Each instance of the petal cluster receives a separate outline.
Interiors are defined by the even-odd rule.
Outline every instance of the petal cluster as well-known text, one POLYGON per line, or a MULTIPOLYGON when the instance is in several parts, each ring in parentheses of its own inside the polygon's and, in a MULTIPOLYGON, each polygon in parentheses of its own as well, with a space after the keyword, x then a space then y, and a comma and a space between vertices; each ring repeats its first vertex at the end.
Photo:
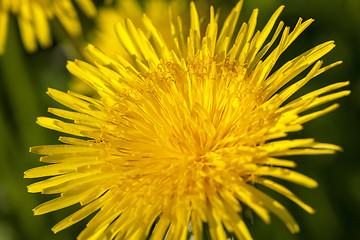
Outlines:
POLYGON ((110 57, 91 45, 87 47, 88 55, 93 59, 91 63, 76 60, 68 63, 68 71, 91 86, 99 94, 99 100, 72 92, 66 93, 52 89, 47 90, 49 95, 69 109, 49 108, 49 112, 64 119, 41 117, 37 121, 41 126, 71 135, 58 138, 63 144, 32 147, 30 151, 42 155, 41 161, 49 164, 24 172, 27 178, 49 177, 28 187, 29 192, 40 192, 44 194, 61 194, 56 198, 33 209, 35 214, 42 214, 80 203, 80 209, 54 226, 53 231, 58 232, 96 212, 80 235, 78 239, 146 239, 147 235, 152 239, 186 239, 189 225, 194 239, 203 239, 205 231, 214 239, 226 239, 230 232, 240 239, 252 239, 243 218, 244 208, 250 208, 266 222, 270 222, 270 212, 280 218, 293 233, 299 231, 299 226, 283 205, 257 188, 260 184, 285 196, 311 214, 315 211, 288 189, 273 179, 281 179, 312 188, 317 186, 316 181, 291 169, 296 163, 282 158, 294 155, 329 154, 341 149, 335 145, 316 142, 312 139, 287 139, 288 133, 301 130, 304 123, 335 109, 338 105, 334 104, 321 110, 309 111, 315 107, 349 94, 347 90, 340 91, 348 82, 336 83, 311 92, 298 98, 291 97, 310 80, 340 62, 323 67, 319 59, 333 49, 335 43, 331 41, 318 45, 274 70, 278 58, 313 21, 300 19, 292 31, 281 22, 275 25, 283 6, 275 12, 261 31, 255 31, 258 9, 254 10, 248 23, 243 23, 239 30, 235 31, 242 4, 241 0, 226 19, 222 28, 218 28, 218 17, 211 6, 209 22, 202 35, 199 17, 194 2, 190 6, 191 25, 187 37, 180 18, 171 19, 172 44, 165 42, 161 34, 145 14, 143 21, 145 31, 135 27, 131 20, 126 19, 117 24, 115 30, 125 53, 110 57), (297 76, 309 68, 302 78, 297 76))

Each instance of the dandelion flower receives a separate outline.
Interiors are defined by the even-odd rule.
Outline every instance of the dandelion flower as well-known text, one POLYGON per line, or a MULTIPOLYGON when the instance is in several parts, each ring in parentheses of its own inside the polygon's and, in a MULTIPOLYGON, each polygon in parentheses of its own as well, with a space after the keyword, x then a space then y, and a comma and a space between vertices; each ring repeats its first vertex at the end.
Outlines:
POLYGON ((218 34, 218 16, 214 14, 214 9, 210 7, 210 19, 204 35, 201 34, 199 19, 194 2, 190 4, 190 27, 189 36, 184 36, 180 18, 171 22, 172 46, 168 45, 146 15, 143 19, 145 28, 152 33, 149 38, 129 20, 120 21, 115 28, 121 44, 128 51, 129 61, 119 54, 115 61, 90 44, 86 50, 93 59, 92 64, 77 60, 68 63, 67 67, 72 74, 89 84, 100 95, 98 100, 80 94, 49 89, 48 95, 71 110, 49 108, 49 112, 67 120, 44 117, 38 118, 38 125, 71 135, 58 138, 63 144, 32 147, 30 151, 42 155, 41 161, 49 164, 25 171, 25 178, 50 177, 27 187, 29 192, 62 195, 35 208, 33 213, 40 215, 80 203, 82 208, 55 225, 52 230, 58 232, 95 213, 77 239, 164 239, 186 239, 189 224, 194 239, 203 239, 203 232, 208 231, 212 239, 226 239, 228 232, 240 239, 252 239, 243 218, 244 207, 250 208, 268 224, 271 212, 280 218, 292 233, 299 232, 299 226, 283 205, 257 188, 256 185, 262 185, 285 196, 311 214, 314 210, 288 189, 273 179, 281 179, 312 188, 317 186, 316 181, 291 169, 295 165, 294 161, 283 159, 293 155, 330 154, 340 149, 335 145, 317 142, 312 139, 288 139, 288 133, 301 130, 304 123, 337 108, 337 104, 309 113, 310 109, 349 94, 347 90, 335 91, 349 82, 334 83, 289 101, 289 98, 310 80, 338 63, 323 67, 319 59, 335 47, 332 41, 318 45, 274 70, 274 66, 279 57, 313 20, 299 20, 292 31, 282 22, 278 23, 271 38, 267 40, 283 8, 277 9, 263 29, 255 32, 258 9, 254 10, 248 22, 241 25, 239 31, 235 32, 242 1, 240 1, 227 18, 218 34), (311 66, 305 77, 295 81, 290 81, 311 66), (271 47, 276 40, 280 40, 277 46, 271 47))
MULTIPOLYGON (((18 20, 19 28, 21 36, 25 49, 30 52, 36 51, 39 45, 44 48, 49 46, 52 42, 51 38, 50 27, 48 21, 56 17, 68 33, 72 36, 76 36, 80 34, 81 30, 81 26, 74 6, 71 0, 0 0, 0 54, 4 53, 4 47, 6 39, 8 16, 10 12, 16 15, 18 20)), ((96 13, 96 9, 91 0, 74 0, 88 17, 93 17, 96 13)))

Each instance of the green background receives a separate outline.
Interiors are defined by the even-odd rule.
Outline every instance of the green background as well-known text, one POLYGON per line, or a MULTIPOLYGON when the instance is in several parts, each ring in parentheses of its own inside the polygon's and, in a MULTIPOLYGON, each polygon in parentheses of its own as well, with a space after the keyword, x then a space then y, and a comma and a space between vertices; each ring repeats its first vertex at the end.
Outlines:
MULTIPOLYGON (((253 8, 260 8, 257 30, 261 29, 274 11, 283 3, 286 7, 280 18, 288 26, 294 27, 299 16, 305 19, 314 18, 315 22, 300 36, 281 58, 279 62, 284 62, 319 44, 329 40, 335 40, 337 47, 323 58, 326 65, 339 60, 343 60, 343 64, 312 80, 302 91, 303 93, 335 82, 348 80, 352 83, 346 88, 352 91, 351 95, 337 101, 342 105, 339 109, 311 122, 305 124, 305 129, 291 137, 314 137, 317 141, 334 143, 343 147, 344 151, 334 155, 322 156, 304 156, 293 158, 297 160, 298 166, 296 170, 314 178, 320 183, 317 189, 308 189, 292 184, 285 184, 317 211, 314 215, 308 214, 291 202, 277 194, 272 195, 288 208, 300 225, 301 233, 291 235, 283 223, 273 215, 271 225, 266 225, 255 215, 253 223, 247 223, 254 239, 318 239, 335 240, 339 239, 360 240, 360 164, 359 159, 360 81, 360 0, 291 0, 287 1, 273 0, 245 0, 240 22, 247 21, 253 8)), ((41 216, 33 216, 31 209, 43 202, 54 197, 27 193, 26 186, 35 181, 30 179, 23 179, 23 172, 28 169, 40 165, 38 156, 28 153, 28 147, 45 144, 55 144, 59 133, 42 128, 35 124, 36 116, 50 116, 46 111, 49 106, 60 106, 45 94, 47 88, 51 87, 65 91, 68 87, 69 74, 65 68, 67 60, 72 60, 78 56, 72 44, 83 40, 75 39, 69 40, 56 21, 51 24, 56 41, 50 48, 31 54, 25 52, 21 43, 16 19, 12 15, 9 25, 8 38, 5 55, 0 56, 0 229, 0 240, 31 239, 75 239, 77 235, 86 224, 86 220, 55 235, 50 230, 54 224, 78 208, 76 206, 41 216)), ((221 16, 224 18, 237 1, 218 1, 208 1, 217 8, 221 8, 221 16)), ((91 31, 93 22, 80 13, 85 32, 91 31)))

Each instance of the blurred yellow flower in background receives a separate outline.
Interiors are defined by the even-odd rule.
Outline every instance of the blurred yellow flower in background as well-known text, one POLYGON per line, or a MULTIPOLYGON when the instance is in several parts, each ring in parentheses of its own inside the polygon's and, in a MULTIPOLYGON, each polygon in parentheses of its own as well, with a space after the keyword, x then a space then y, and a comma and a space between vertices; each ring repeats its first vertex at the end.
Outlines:
MULTIPOLYGON (((145 1, 143 8, 138 2, 130 0, 115 1, 115 6, 106 6, 99 8, 98 16, 96 19, 96 28, 90 37, 92 44, 96 46, 107 55, 116 59, 116 55, 121 54, 119 55, 127 56, 126 51, 122 46, 118 39, 114 30, 115 23, 125 21, 126 18, 131 18, 136 28, 142 26, 142 18, 144 13, 149 17, 154 25, 158 28, 160 32, 167 34, 166 41, 169 42, 171 38, 169 29, 170 29, 169 20, 169 10, 175 10, 180 15, 189 10, 183 2, 184 1, 176 0, 169 1, 159 0, 153 0, 145 1)), ((144 34, 149 35, 149 31, 144 34)))
MULTIPOLYGON (((81 27, 76 10, 71 0, 0 0, 0 55, 4 52, 5 48, 6 36, 9 13, 14 13, 17 17, 21 36, 25 49, 29 52, 33 52, 37 50, 38 44, 43 48, 47 47, 52 43, 52 39, 50 30, 49 21, 56 17, 68 33, 72 36, 78 36, 81 32, 81 27)), ((94 17, 96 14, 96 9, 91 0, 75 0, 76 3, 88 17, 94 17)))
MULTIPOLYGON (((120 54, 126 56, 126 51, 118 40, 114 28, 116 23, 126 21, 126 18, 130 18, 136 28, 141 27, 143 15, 146 14, 156 28, 161 32, 165 42, 170 45, 172 39, 171 38, 170 23, 168 20, 175 16, 188 16, 188 7, 182 0, 173 0, 169 1, 161 0, 152 0, 144 1, 144 6, 141 6, 138 1, 128 0, 119 0, 115 2, 115 6, 104 6, 99 8, 96 20, 96 26, 90 37, 92 44, 94 45, 107 55, 116 59, 116 55, 120 54)), ((206 13, 203 11, 207 11, 209 5, 204 1, 197 1, 197 5, 206 6, 206 8, 202 7, 200 13, 206 13)), ((147 37, 151 33, 147 28, 144 33, 147 37)))
POLYGON ((272 37, 266 42, 283 8, 279 7, 261 31, 255 31, 258 11, 254 10, 247 24, 243 22, 239 30, 235 31, 242 4, 241 0, 225 20, 222 29, 218 29, 218 15, 210 7, 210 18, 205 34, 201 34, 200 20, 194 3, 190 3, 190 27, 188 37, 179 17, 170 19, 171 44, 167 42, 146 14, 142 17, 145 31, 135 27, 131 19, 121 20, 115 25, 115 31, 124 52, 115 55, 104 53, 90 44, 87 48, 87 55, 93 59, 91 63, 78 60, 68 63, 68 68, 71 73, 91 86, 99 94, 100 100, 69 91, 65 93, 51 88, 47 93, 56 101, 73 110, 49 108, 49 112, 70 121, 44 117, 37 118, 41 126, 75 136, 59 137, 62 144, 32 147, 31 152, 43 155, 41 161, 50 164, 25 171, 25 178, 51 177, 28 186, 28 192, 62 195, 33 209, 36 215, 43 214, 80 203, 82 208, 52 227, 54 232, 60 231, 96 212, 78 239, 144 239, 148 236, 153 239, 187 239, 189 223, 194 239, 202 239, 207 230, 212 239, 226 239, 229 232, 239 239, 252 239, 243 218, 244 205, 248 207, 267 223, 271 221, 268 213, 273 213, 281 219, 292 233, 299 232, 299 226, 284 206, 255 186, 262 185, 285 196, 311 214, 315 211, 288 189, 268 177, 282 179, 312 188, 318 186, 316 181, 289 168, 295 167, 295 162, 283 159, 286 155, 329 154, 341 149, 335 145, 317 142, 312 139, 287 139, 288 133, 302 130, 302 124, 335 109, 338 105, 334 104, 321 110, 309 112, 312 108, 349 94, 347 90, 330 93, 344 86, 349 82, 334 83, 297 98, 292 96, 309 81, 340 62, 323 67, 319 59, 334 48, 333 41, 323 43, 290 60, 275 70, 274 66, 281 55, 292 43, 313 21, 300 19, 293 30, 279 22, 272 37), (311 66, 310 72, 298 80, 293 80, 311 66), (277 46, 271 47, 276 40, 277 46))

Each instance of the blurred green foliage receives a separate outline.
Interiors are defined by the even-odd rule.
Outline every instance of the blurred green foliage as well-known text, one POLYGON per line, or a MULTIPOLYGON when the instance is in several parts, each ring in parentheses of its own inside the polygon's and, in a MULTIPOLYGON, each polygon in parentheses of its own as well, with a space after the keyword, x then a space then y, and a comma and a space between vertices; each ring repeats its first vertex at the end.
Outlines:
MULTIPOLYGON (((279 5, 287 5, 281 16, 286 25, 293 27, 300 16, 305 19, 312 18, 316 20, 295 42, 279 61, 285 62, 312 47, 328 40, 335 40, 337 47, 324 58, 325 65, 343 59, 343 64, 314 79, 301 91, 306 92, 335 82, 350 80, 352 95, 340 100, 341 108, 327 115, 306 124, 304 130, 293 136, 300 137, 314 137, 321 142, 328 142, 341 145, 345 151, 329 156, 307 156, 297 157, 298 166, 297 170, 310 176, 317 180, 320 186, 316 189, 307 189, 288 183, 289 188, 318 211, 313 215, 307 214, 288 200, 274 193, 274 197, 284 203, 300 224, 301 232, 295 235, 290 234, 283 223, 273 216, 271 225, 264 224, 258 217, 254 216, 254 223, 247 223, 255 239, 320 239, 335 240, 340 239, 355 240, 360 239, 360 172, 359 130, 360 110, 360 14, 360 1, 356 0, 272 0, 246 0, 242 13, 241 21, 247 21, 253 8, 260 8, 258 28, 260 30, 279 5)), ((39 165, 38 156, 27 153, 30 146, 56 143, 59 133, 44 129, 35 124, 36 117, 47 115, 46 110, 48 106, 58 106, 45 94, 47 86, 66 91, 70 76, 65 68, 67 60, 72 60, 79 56, 71 44, 79 40, 67 40, 62 31, 55 23, 55 39, 59 39, 51 48, 27 55, 22 46, 15 17, 11 16, 6 51, 0 58, 0 222, 0 240, 20 240, 75 239, 77 235, 86 224, 86 220, 55 235, 50 230, 54 224, 72 212, 77 206, 42 216, 33 216, 31 209, 52 197, 27 193, 26 188, 33 180, 23 179, 23 171, 39 165)), ((236 1, 213 0, 208 2, 221 10, 222 18, 235 5, 236 1)), ((83 16, 82 21, 86 31, 90 31, 94 24, 83 16)))

